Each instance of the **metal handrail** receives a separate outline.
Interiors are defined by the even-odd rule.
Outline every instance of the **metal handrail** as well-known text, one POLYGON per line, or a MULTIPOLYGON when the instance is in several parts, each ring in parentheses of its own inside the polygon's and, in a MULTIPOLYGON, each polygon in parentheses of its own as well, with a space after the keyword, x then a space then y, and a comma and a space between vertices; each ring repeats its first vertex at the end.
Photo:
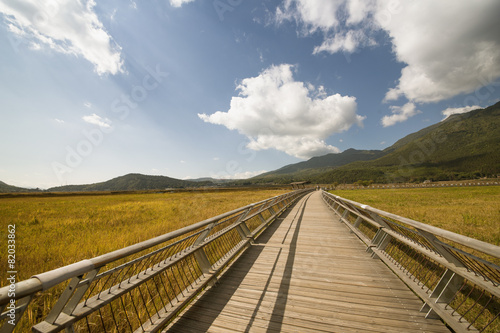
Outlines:
POLYGON ((450 231, 426 224, 404 217, 391 213, 366 205, 328 193, 331 195, 342 200, 342 201, 359 207, 366 211, 371 212, 397 220, 405 224, 431 233, 457 243, 495 257, 500 258, 500 247, 472 238, 462 235, 454 233, 450 231))
POLYGON ((106 331, 111 326, 120 332, 125 324, 127 329, 135 332, 159 330, 202 290, 211 284, 228 264, 246 248, 260 232, 293 203, 311 190, 304 189, 277 196, 242 207, 148 240, 115 251, 36 275, 27 280, 16 283, 14 288, 7 286, 0 289, 0 332, 12 332, 36 297, 43 297, 45 291, 60 292, 59 300, 52 305, 49 313, 44 313, 44 319, 31 328, 36 332, 56 332, 77 327, 81 329, 102 325, 101 330, 106 331), (10 292, 15 289, 15 297, 10 292))
POLYGON ((500 260, 500 247, 403 217, 322 191, 322 196, 324 201, 340 218, 367 246, 367 251, 387 264, 425 303, 421 311, 426 313, 426 318, 435 318, 439 317, 457 332, 497 332, 500 328, 500 268, 494 261, 500 260))

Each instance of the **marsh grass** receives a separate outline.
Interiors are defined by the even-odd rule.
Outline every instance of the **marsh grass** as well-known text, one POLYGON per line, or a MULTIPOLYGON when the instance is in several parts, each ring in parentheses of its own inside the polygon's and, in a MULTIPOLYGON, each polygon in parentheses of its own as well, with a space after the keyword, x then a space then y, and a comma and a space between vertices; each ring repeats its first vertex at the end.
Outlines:
MULTIPOLYGON (((283 190, 260 190, 250 191, 236 190, 227 192, 205 191, 186 193, 142 194, 98 195, 46 197, 21 197, 0 199, 0 248, 7 249, 7 225, 16 224, 16 268, 18 272, 18 280, 25 280, 36 274, 116 250, 169 232, 240 207, 287 192, 283 190)), ((6 284, 7 260, 0 260, 0 282, 2 286, 6 284)))
POLYGON ((333 191, 332 193, 379 209, 460 234, 496 245, 500 245, 500 186, 491 186, 489 187, 445 188, 388 189, 350 190, 333 191))
MULTIPOLYGON (((186 193, 99 195, 45 197, 41 196, 5 198, 0 199, 1 246, 6 248, 8 224, 16 224, 16 265, 19 281, 40 273, 82 260, 100 255, 149 239, 243 206, 285 193, 285 190, 236 190, 227 192, 205 191, 186 193)), ((123 304, 121 299, 112 302, 76 325, 76 331, 107 331, 117 323, 120 331, 127 331, 131 327, 141 326, 136 320, 143 321, 150 317, 146 304, 153 302, 153 308, 158 309, 165 306, 163 298, 172 299, 182 290, 174 283, 174 289, 158 289, 156 284, 171 280, 181 281, 185 285, 192 283, 200 273, 200 269, 189 257, 178 266, 172 268, 127 295, 131 302, 123 304), (159 295, 160 290, 170 294, 159 295)), ((65 282, 35 296, 16 329, 20 332, 29 331, 31 326, 43 320, 55 303, 65 287, 65 282)), ((214 249, 207 249, 212 264, 221 258, 221 251, 216 244, 220 244, 225 248, 237 241, 239 237, 234 229, 226 238, 209 245, 214 249)), ((122 280, 132 273, 117 271, 104 280, 99 280, 94 289, 88 289, 86 298, 92 296, 96 290, 104 290, 117 282, 115 276, 122 280)), ((1 260, 0 267, 2 284, 6 284, 6 260, 1 260)), ((193 243, 196 237, 186 239, 171 249, 183 248, 193 243)), ((230 218, 214 229, 213 233, 233 222, 235 218, 230 218)), ((125 259, 111 264, 107 270, 122 263, 125 259)), ((125 272, 134 272, 139 262, 125 272)), ((138 257, 146 253, 141 252, 132 257, 138 257)))

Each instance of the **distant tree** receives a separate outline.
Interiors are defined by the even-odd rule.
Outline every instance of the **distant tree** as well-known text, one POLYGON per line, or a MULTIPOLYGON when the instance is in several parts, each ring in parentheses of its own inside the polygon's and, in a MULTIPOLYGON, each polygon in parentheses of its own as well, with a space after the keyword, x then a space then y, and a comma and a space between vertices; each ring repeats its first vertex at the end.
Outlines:
POLYGON ((359 186, 366 187, 370 186, 373 182, 373 180, 358 180, 358 181, 354 183, 357 184, 359 186))

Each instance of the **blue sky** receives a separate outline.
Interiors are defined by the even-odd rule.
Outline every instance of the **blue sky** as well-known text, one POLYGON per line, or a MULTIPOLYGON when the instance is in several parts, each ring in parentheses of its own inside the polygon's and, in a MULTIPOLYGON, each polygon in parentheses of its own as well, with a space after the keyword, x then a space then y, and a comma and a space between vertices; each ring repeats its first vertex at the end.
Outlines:
POLYGON ((447 115, 493 104, 500 99, 500 31, 496 16, 500 9, 500 2, 492 0, 478 2, 460 1, 358 0, 214 0, 113 1, 68 1, 0 0, 0 134, 0 180, 16 186, 46 188, 57 185, 95 183, 133 172, 185 179, 203 177, 226 178, 245 178, 319 155, 340 152, 346 149, 384 149, 404 136, 441 120, 447 115))

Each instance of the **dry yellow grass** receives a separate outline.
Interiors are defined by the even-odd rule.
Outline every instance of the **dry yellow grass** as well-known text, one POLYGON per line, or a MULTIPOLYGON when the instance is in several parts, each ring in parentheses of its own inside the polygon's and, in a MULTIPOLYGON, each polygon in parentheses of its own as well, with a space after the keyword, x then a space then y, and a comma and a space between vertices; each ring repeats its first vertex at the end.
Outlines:
MULTIPOLYGON (((8 225, 16 224, 16 268, 18 272, 17 281, 27 279, 33 275, 76 262, 83 259, 90 258, 146 240, 257 201, 287 192, 282 190, 235 191, 211 192, 204 191, 185 193, 100 195, 45 197, 21 197, 0 199, 0 245, 2 252, 6 254, 8 225)), ((0 265, 0 278, 2 286, 6 284, 7 260, 1 260, 0 265)))
POLYGON ((500 245, 500 187, 496 186, 484 187, 444 188, 387 189, 349 190, 332 191, 334 194, 389 212, 470 237, 496 245, 500 245))

